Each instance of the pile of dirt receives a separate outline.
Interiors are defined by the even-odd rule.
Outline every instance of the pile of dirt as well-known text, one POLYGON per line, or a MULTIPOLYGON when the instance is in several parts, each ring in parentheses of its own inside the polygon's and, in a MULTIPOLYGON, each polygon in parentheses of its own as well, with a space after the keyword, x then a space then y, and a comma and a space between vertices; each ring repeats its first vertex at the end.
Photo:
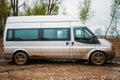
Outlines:
POLYGON ((117 54, 115 55, 120 57, 120 38, 116 39, 106 39, 109 41, 114 45, 116 53, 117 54))

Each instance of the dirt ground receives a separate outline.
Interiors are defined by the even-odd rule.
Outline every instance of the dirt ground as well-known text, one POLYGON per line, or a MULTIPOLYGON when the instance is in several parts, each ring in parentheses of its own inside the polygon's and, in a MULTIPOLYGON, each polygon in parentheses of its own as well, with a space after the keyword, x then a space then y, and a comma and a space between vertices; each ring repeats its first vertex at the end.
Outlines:
MULTIPOLYGON (((101 66, 95 66, 91 64, 84 65, 84 61, 67 60, 59 60, 55 61, 45 60, 34 60, 30 61, 30 63, 26 65, 21 66, 17 65, 12 64, 14 63, 8 62, 7 62, 1 58, 1 53, 0 56, 0 80, 120 80, 120 58, 119 53, 120 47, 116 47, 118 51, 117 53, 117 57, 115 58, 113 62, 107 63, 105 65, 101 66)), ((3 46, 0 46, 0 53, 3 49, 1 47, 3 46)))
POLYGON ((4 61, 0 63, 0 80, 120 80, 120 65, 118 64, 112 63, 108 63, 102 66, 96 66, 89 64, 86 65, 82 63, 85 61, 51 61, 39 60, 35 60, 26 65, 21 66, 17 65, 15 65, 11 63, 4 62, 4 61))

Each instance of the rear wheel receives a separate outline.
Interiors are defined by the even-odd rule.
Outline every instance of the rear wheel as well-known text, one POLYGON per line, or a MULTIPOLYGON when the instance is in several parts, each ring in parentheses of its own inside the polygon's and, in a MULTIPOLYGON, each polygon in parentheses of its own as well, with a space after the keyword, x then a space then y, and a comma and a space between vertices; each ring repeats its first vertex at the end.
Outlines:
POLYGON ((15 63, 15 64, 22 65, 26 64, 28 61, 28 56, 23 52, 18 52, 14 55, 13 60, 15 63))
POLYGON ((100 66, 98 65, 103 65, 105 63, 106 59, 105 55, 103 54, 105 53, 100 52, 96 52, 92 54, 90 60, 92 64, 96 65, 100 66))

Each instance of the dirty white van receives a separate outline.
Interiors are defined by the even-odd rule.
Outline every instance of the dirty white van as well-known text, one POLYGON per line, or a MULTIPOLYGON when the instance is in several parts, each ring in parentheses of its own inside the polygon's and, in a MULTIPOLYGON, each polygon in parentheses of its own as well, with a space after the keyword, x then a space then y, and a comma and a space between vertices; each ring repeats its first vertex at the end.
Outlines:
POLYGON ((76 20, 68 16, 23 16, 19 17, 8 17, 7 22, 5 27, 4 36, 4 58, 9 59, 15 62, 16 64, 21 65, 26 64, 29 60, 30 59, 83 59, 87 60, 96 65, 103 65, 107 60, 111 60, 114 58, 115 54, 115 50, 112 44, 106 40, 104 39, 98 39, 86 26, 82 25, 76 20))

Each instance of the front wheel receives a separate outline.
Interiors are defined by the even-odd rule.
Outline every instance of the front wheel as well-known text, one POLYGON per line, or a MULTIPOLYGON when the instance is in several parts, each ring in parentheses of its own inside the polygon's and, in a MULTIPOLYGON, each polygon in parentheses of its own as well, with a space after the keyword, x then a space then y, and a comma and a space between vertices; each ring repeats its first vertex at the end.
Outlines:
POLYGON ((26 64, 28 61, 28 56, 23 52, 18 52, 14 55, 13 60, 15 63, 15 64, 22 65, 26 64))
POLYGON ((106 59, 105 54, 101 52, 96 52, 92 54, 90 58, 91 63, 95 65, 99 65, 97 66, 102 65, 105 63, 106 59))

